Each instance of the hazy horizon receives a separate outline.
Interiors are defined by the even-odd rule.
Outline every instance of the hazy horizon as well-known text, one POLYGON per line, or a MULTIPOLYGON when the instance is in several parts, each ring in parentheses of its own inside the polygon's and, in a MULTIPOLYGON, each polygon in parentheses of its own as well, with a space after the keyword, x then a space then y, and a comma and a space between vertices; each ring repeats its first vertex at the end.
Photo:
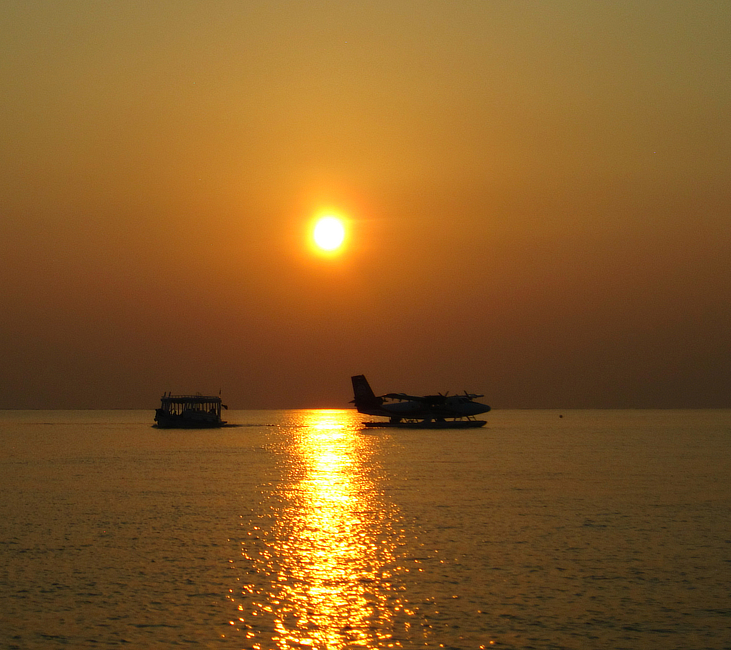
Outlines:
POLYGON ((731 408, 731 159, 731 4, 714 2, 437 2, 432 0, 366 3, 247 1, 108 2, 70 1, 8 2, 0 6, 0 122, 2 126, 0 255, 3 313, 0 323, 0 408, 155 408, 162 392, 223 394, 231 409, 345 407, 351 398, 350 375, 366 374, 376 393, 478 392, 493 408, 731 408), (339 213, 349 226, 344 248, 336 255, 315 255, 309 241, 313 218, 325 210, 339 213))

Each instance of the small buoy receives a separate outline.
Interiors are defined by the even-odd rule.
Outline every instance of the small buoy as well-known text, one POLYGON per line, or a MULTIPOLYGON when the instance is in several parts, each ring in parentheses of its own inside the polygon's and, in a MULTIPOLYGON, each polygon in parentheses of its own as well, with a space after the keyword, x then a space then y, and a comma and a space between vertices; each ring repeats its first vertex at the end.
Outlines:
POLYGON ((564 416, 561 414, 560 413, 559 418, 562 418, 564 416))

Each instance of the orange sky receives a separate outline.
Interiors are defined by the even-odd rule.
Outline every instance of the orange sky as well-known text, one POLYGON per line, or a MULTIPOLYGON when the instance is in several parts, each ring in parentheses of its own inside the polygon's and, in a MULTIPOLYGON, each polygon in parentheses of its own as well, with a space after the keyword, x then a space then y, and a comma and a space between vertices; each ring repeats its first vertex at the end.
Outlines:
POLYGON ((300 2, 194 1, 10 1, 0 5, 0 156, 1 408, 155 408, 161 392, 222 392, 232 408, 342 407, 351 399, 349 377, 365 372, 377 392, 478 391, 494 407, 731 407, 731 157, 731 4, 725 2, 441 1, 300 2), (348 243, 340 256, 314 256, 306 240, 312 217, 326 207, 350 218, 348 243))

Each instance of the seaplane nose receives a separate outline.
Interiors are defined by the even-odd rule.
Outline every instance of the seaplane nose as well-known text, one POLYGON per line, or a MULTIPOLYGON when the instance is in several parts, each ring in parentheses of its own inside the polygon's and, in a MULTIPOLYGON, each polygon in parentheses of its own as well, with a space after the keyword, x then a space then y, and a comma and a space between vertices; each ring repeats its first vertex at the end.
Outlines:
POLYGON ((474 412, 473 414, 475 415, 488 412, 490 411, 490 407, 487 405, 482 404, 473 402, 472 405, 474 412))

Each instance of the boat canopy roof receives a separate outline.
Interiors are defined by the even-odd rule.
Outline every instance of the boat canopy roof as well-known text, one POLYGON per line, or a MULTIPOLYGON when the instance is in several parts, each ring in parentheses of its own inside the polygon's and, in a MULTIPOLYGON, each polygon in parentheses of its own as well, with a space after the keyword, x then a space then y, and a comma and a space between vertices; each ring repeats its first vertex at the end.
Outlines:
POLYGON ((221 404, 221 396, 184 395, 177 395, 165 394, 161 399, 162 403, 167 404, 221 404))

